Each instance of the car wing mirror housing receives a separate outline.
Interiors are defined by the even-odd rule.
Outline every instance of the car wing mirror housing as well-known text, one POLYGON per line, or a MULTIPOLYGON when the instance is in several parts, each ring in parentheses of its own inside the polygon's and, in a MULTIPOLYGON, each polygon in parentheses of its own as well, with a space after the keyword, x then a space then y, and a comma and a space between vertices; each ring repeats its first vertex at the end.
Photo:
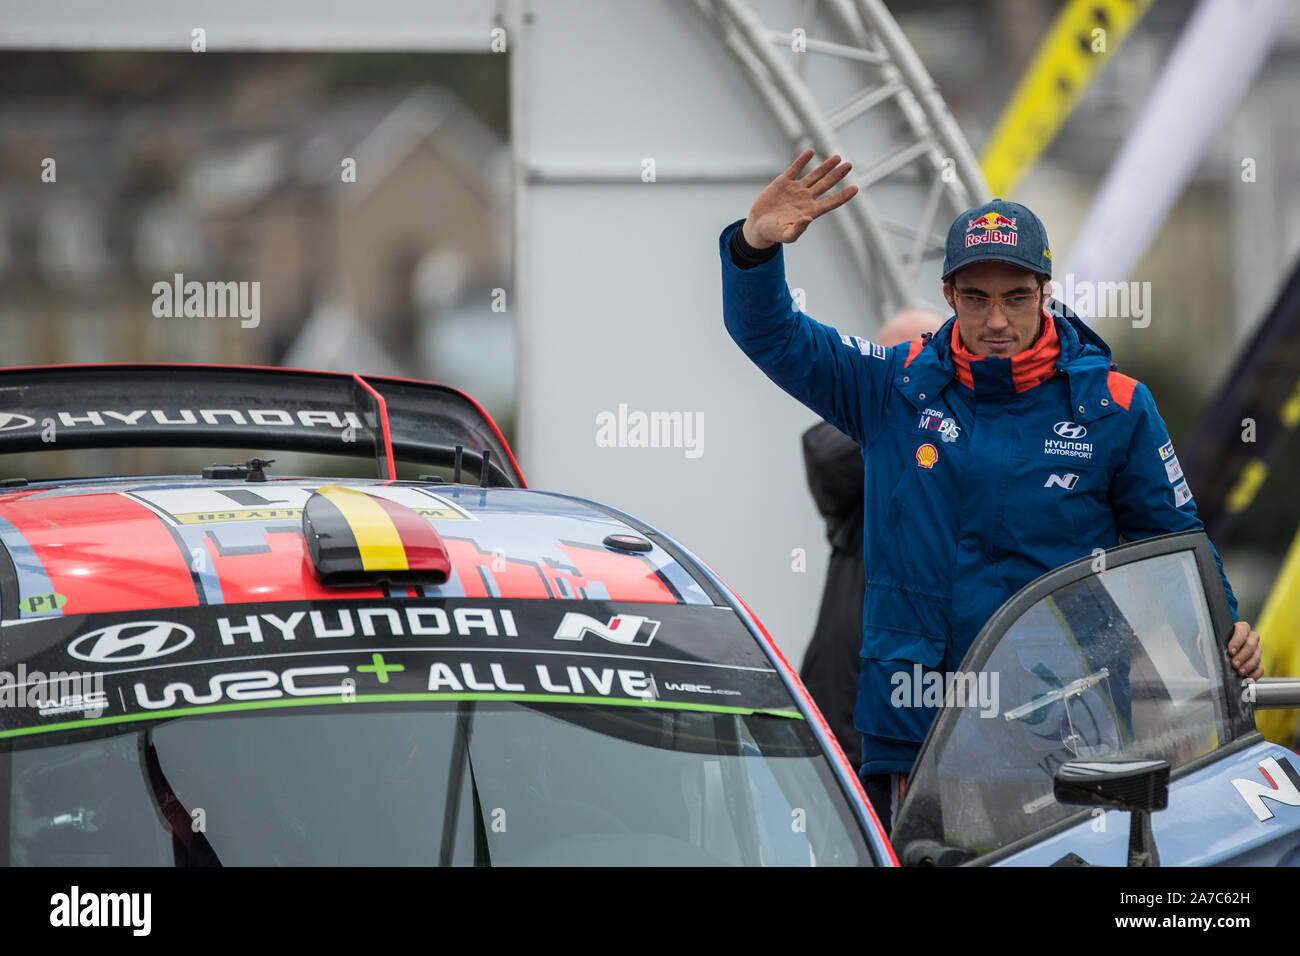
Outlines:
POLYGON ((900 863, 905 867, 946 867, 957 866, 972 858, 973 854, 963 848, 950 846, 928 839, 916 839, 908 842, 900 854, 900 863))
POLYGON ((1131 814, 1128 862, 1129 867, 1159 866, 1159 859, 1150 824, 1150 813, 1167 808, 1171 767, 1166 760, 1109 759, 1105 760, 1072 760, 1059 767, 1054 776, 1054 794, 1057 801, 1064 804, 1112 808, 1127 811, 1131 814))

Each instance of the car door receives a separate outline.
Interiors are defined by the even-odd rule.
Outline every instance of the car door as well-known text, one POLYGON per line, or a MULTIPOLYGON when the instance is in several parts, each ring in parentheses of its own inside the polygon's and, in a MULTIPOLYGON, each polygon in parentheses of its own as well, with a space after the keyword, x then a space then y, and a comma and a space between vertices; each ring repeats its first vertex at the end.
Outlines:
POLYGON ((1119 757, 1167 760, 1173 769, 1168 808, 1151 817, 1158 850, 1163 864, 1274 862, 1295 858, 1300 826, 1300 795, 1295 754, 1266 742, 1255 730, 1250 693, 1232 669, 1225 649, 1233 622, 1206 535, 1190 531, 1126 544, 1055 570, 1026 586, 999 609, 983 628, 956 675, 946 675, 945 704, 919 754, 892 838, 901 862, 1050 865, 1072 854, 1091 864, 1125 865, 1128 839, 1128 813, 1061 805, 1053 795, 1053 773, 1068 760, 1119 757))

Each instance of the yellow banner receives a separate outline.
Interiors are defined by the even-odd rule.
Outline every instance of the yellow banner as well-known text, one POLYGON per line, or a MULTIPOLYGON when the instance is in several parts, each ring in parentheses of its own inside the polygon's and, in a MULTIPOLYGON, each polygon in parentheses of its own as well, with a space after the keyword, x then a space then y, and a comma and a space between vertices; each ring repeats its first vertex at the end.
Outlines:
MULTIPOLYGON (((1300 532, 1296 534, 1255 628, 1259 634, 1263 653, 1264 677, 1284 677, 1300 675, 1300 656, 1297 652, 1300 636, 1300 547, 1300 532)), ((1297 734, 1297 720, 1300 710, 1267 710, 1256 712, 1256 728, 1271 742, 1290 747, 1297 734)))
POLYGON ((1095 76, 1125 40, 1150 5, 1152 0, 1070 0, 1058 17, 991 135, 979 162, 995 198, 1008 196, 1055 136, 1095 76))

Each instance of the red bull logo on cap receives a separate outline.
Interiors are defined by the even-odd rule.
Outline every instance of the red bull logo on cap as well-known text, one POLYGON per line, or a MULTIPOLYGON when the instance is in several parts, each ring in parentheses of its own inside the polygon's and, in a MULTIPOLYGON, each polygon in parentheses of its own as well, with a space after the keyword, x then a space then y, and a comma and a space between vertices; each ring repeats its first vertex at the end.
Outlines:
POLYGON ((965 244, 967 248, 984 243, 997 243, 1015 246, 1018 241, 1016 222, 1015 218, 1009 218, 995 212, 990 212, 982 216, 969 220, 965 244), (1003 228, 1011 231, 1002 233, 1003 228))
POLYGON ((968 221, 968 232, 978 228, 987 230, 992 229, 1007 228, 1016 231, 1016 220, 994 212, 989 212, 977 218, 968 221))

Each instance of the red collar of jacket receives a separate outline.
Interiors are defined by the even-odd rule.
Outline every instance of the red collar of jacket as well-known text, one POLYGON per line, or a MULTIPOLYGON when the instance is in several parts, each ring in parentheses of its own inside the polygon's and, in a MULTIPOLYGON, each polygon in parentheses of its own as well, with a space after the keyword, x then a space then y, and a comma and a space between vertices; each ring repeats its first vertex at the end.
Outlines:
MULTIPOLYGON (((1012 376, 1017 394, 1023 392, 1050 378, 1056 371, 1056 363, 1060 354, 1060 345, 1052 315, 1044 308, 1042 327, 1038 337, 1030 348, 1010 358, 1012 376)), ((958 325, 954 321, 950 351, 958 380, 968 388, 975 388, 970 366, 971 362, 984 360, 987 356, 972 354, 961 342, 958 325)))

